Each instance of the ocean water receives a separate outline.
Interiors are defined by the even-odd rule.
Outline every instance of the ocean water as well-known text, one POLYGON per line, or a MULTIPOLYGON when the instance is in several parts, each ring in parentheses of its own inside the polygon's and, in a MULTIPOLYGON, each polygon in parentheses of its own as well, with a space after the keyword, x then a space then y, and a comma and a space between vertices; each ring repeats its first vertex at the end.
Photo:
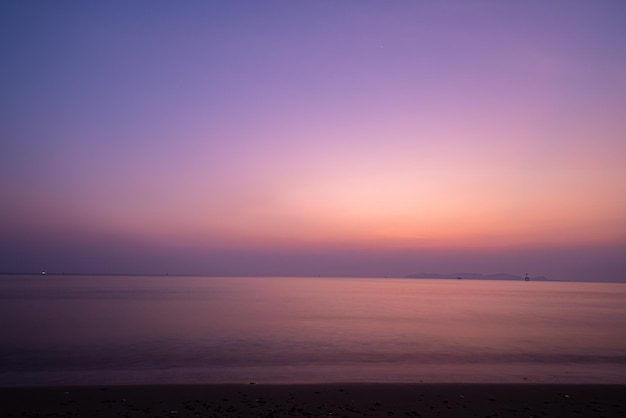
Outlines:
POLYGON ((0 276, 0 386, 75 384, 79 385, 108 384, 246 382, 268 383, 305 382, 517 382, 626 383, 626 284, 614 283, 544 282, 422 279, 170 277, 127 276, 0 276))

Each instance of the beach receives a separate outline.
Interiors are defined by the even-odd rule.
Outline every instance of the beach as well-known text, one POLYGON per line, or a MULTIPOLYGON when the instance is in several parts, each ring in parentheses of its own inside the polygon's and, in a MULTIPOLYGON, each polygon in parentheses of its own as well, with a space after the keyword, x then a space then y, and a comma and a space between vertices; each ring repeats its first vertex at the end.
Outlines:
POLYGON ((251 383, 245 384, 171 385, 42 387, 0 388, 0 405, 4 417, 272 417, 558 417, 626 417, 626 385, 546 384, 421 384, 349 383, 272 385, 251 383))
POLYGON ((3 277, 0 310, 0 417, 412 417, 626 417, 626 318, 623 301, 626 294, 625 284, 406 279, 146 277, 52 276, 51 277, 3 277))

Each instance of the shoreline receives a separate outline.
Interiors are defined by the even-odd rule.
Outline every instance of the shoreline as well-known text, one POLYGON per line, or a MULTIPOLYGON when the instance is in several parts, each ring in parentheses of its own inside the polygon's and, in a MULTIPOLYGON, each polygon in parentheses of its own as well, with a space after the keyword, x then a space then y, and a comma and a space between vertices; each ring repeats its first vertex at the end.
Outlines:
MULTIPOLYGON (((517 282, 524 281, 525 277, 506 273, 500 274, 484 274, 476 273, 464 274, 445 274, 433 273, 434 278, 424 274, 418 274, 383 276, 351 275, 340 276, 334 275, 263 275, 259 276, 253 275, 190 274, 174 273, 91 273, 69 272, 0 272, 0 277, 6 276, 47 278, 52 277, 125 277, 186 278, 285 278, 304 279, 308 278, 345 279, 372 279, 391 280, 398 279, 421 280, 450 280, 483 281, 494 281, 517 282), (496 276, 516 276, 505 278, 496 276)), ((543 276, 531 277, 529 281, 536 282, 577 283, 593 283, 626 284, 626 280, 621 279, 583 278, 548 278, 543 276)))
POLYGON ((6 417, 50 416, 63 417, 208 417, 212 416, 233 417, 323 417, 458 416, 554 417, 561 416, 610 417, 626 417, 626 385, 599 384, 523 383, 518 384, 460 383, 332 383, 310 384, 249 384, 140 385, 128 386, 64 386, 42 387, 0 387, 0 405, 6 417))

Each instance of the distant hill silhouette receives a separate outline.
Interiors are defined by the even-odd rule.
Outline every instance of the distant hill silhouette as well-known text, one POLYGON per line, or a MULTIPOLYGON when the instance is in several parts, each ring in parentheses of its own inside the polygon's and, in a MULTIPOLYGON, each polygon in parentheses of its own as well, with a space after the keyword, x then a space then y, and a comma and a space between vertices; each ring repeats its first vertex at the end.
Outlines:
MULTIPOLYGON (((479 273, 458 273, 450 274, 428 273, 418 273, 405 276, 407 278, 417 278, 440 279, 457 279, 480 280, 524 280, 524 276, 512 275, 514 274, 501 273, 484 275, 479 273)), ((535 281, 548 281, 549 279, 544 276, 530 277, 530 280, 535 281)))

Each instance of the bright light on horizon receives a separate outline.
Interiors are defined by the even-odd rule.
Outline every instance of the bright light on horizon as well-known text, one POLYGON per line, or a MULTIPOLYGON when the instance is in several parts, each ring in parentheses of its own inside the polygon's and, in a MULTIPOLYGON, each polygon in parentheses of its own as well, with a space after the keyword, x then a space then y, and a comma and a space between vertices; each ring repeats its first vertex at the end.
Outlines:
MULTIPOLYGON (((21 253, 0 258, 0 262, 17 269, 40 270, 35 259, 57 254, 55 239, 66 262, 87 265, 92 258, 121 266, 140 264, 171 258, 197 266, 219 264, 219 249, 248 254, 285 250, 330 254, 343 247, 369 254, 439 251, 470 264, 460 250, 489 252, 499 248, 541 252, 545 249, 611 248, 616 255, 626 243, 626 131, 622 110, 626 108, 624 8, 617 2, 600 3, 464 4, 417 2, 390 6, 349 1, 339 6, 333 3, 279 4, 270 9, 252 9, 253 4, 150 5, 138 20, 133 5, 101 3, 86 7, 40 5, 33 9, 22 5, 0 6, 0 23, 6 32, 2 86, 6 124, 1 130, 4 152, 0 154, 3 249, 24 245, 21 253), (77 256, 76 248, 91 248, 89 255, 77 256), (131 249, 116 253, 119 242, 131 249)), ((626 267, 622 261, 608 261, 591 250, 586 266, 608 266, 615 276, 626 267)), ((272 257, 248 262, 266 272, 272 257)), ((507 264, 516 269, 525 262, 520 258, 507 264)))

